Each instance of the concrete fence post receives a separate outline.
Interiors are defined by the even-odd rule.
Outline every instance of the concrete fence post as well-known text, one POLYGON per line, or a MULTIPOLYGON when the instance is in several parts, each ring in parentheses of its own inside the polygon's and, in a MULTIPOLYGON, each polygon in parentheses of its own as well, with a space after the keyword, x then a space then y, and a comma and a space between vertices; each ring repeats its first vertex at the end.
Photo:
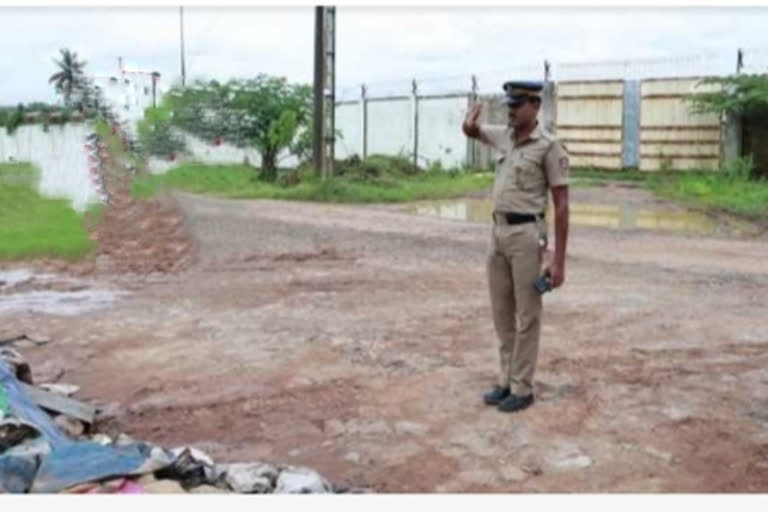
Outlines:
MULTIPOLYGON (((467 138, 467 156, 466 163, 473 168, 477 167, 476 144, 475 139, 471 138, 467 138)), ((471 91, 468 100, 467 112, 478 102, 478 83, 476 75, 471 75, 471 91)), ((457 127, 457 129, 461 129, 461 127, 457 127)))
POLYGON ((415 167, 418 167, 418 154, 419 144, 418 131, 419 119, 418 90, 417 83, 415 79, 412 82, 412 91, 411 98, 413 118, 413 163, 415 167))
POLYGON ((540 120, 546 131, 554 134, 556 130, 556 113, 557 99, 555 82, 545 81, 542 93, 542 98, 540 120))
MULTIPOLYGON (((743 152, 743 116, 733 113, 723 113, 721 116, 721 140, 720 163, 722 168, 727 162, 741 157, 743 152)), ((744 66, 744 53, 742 49, 738 47, 737 51, 736 74, 740 74, 744 66)))
POLYGON ((368 134, 368 127, 367 104, 367 89, 365 84, 361 84, 361 91, 360 105, 361 115, 361 139, 362 145, 361 152, 363 160, 367 157, 368 141, 367 142, 368 134))

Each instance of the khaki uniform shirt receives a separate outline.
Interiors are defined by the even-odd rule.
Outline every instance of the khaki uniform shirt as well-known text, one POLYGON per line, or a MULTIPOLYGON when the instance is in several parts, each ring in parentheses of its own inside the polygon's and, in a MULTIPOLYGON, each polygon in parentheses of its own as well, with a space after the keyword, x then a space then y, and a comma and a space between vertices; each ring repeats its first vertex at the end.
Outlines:
POLYGON ((569 185, 569 166, 568 155, 563 145, 551 134, 545 131, 538 124, 527 140, 515 144, 513 128, 501 125, 481 125, 480 129, 495 151, 497 165, 492 196, 495 211, 535 214, 545 213, 548 205, 548 190, 552 187, 569 185))

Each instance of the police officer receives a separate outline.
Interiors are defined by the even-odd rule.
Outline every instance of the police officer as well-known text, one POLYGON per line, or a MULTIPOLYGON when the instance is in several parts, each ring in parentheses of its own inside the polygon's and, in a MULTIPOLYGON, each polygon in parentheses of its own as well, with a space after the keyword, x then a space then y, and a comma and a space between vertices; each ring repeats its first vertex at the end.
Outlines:
POLYGON ((461 129, 467 136, 481 141, 493 149, 497 165, 493 189, 493 220, 491 249, 486 262, 494 325, 498 337, 501 369, 497 386, 483 396, 485 402, 504 412, 516 412, 534 404, 533 380, 538 353, 542 308, 542 297, 535 284, 540 275, 549 274, 552 288, 560 287, 565 279, 565 263, 569 216, 568 198, 569 160, 564 146, 538 124, 537 117, 541 104, 542 82, 507 82, 502 86, 505 92, 503 102, 508 108, 509 125, 490 125, 477 123, 483 106, 477 103, 468 113, 461 129), (555 252, 547 250, 547 225, 545 221, 549 190, 554 202, 555 252))

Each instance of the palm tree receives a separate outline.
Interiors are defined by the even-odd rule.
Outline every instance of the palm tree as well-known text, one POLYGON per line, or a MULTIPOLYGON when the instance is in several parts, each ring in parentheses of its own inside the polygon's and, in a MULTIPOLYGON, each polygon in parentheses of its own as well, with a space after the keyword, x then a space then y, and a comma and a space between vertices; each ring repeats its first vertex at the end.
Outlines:
POLYGON ((49 82, 54 84, 57 92, 62 93, 64 97, 65 105, 69 106, 70 100, 73 93, 81 84, 84 77, 84 73, 85 61, 78 61, 76 52, 73 52, 68 49, 60 49, 61 60, 54 60, 60 70, 49 78, 49 82))

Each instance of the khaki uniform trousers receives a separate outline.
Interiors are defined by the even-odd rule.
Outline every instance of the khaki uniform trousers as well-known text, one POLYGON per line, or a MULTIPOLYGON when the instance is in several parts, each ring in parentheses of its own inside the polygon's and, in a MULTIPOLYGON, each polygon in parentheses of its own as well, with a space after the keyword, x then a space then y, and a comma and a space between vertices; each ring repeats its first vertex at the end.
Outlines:
POLYGON ((542 297, 533 286, 540 272, 541 260, 539 243, 542 229, 535 221, 511 226, 503 223, 493 225, 491 249, 487 261, 487 270, 494 325, 499 341, 500 371, 498 385, 509 388, 511 393, 523 396, 533 393, 533 382, 538 353, 542 311, 542 297))

